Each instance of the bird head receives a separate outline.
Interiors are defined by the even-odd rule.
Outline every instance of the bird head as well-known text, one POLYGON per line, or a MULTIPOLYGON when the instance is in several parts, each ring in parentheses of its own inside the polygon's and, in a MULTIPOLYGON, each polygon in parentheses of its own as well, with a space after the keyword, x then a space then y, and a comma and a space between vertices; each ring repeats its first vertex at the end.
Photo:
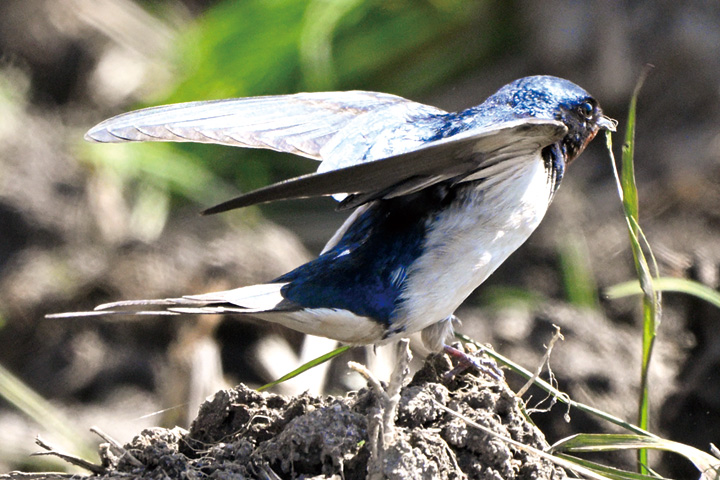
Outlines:
POLYGON ((509 106, 516 118, 530 117, 551 119, 560 121, 569 129, 561 142, 568 163, 578 157, 600 130, 615 131, 617 122, 603 114, 596 100, 586 91, 570 81, 552 76, 532 76, 519 79, 505 86, 494 95, 493 103, 509 106))

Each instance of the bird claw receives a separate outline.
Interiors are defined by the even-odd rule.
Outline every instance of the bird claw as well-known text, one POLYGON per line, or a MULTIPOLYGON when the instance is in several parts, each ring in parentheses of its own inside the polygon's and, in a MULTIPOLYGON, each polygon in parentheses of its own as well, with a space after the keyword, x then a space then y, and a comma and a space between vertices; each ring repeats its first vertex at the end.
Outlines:
POLYGON ((467 353, 449 345, 444 345, 443 350, 447 355, 458 360, 458 364, 452 369, 447 372, 442 376, 445 381, 451 380, 457 375, 465 371, 471 367, 485 374, 498 381, 504 379, 504 374, 494 361, 482 355, 484 352, 482 348, 473 355, 467 353))

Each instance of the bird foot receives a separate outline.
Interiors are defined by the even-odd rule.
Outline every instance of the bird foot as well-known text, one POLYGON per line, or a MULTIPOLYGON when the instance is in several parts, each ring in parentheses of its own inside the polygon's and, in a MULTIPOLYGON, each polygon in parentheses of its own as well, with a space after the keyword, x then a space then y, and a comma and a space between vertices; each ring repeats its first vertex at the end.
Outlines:
POLYGON ((487 375, 496 380, 503 380, 504 374, 494 361, 482 355, 484 349, 480 349, 472 355, 449 345, 444 345, 443 350, 449 357, 457 359, 458 363, 455 367, 443 375, 443 379, 446 381, 452 380, 457 375, 465 371, 471 367, 487 375))

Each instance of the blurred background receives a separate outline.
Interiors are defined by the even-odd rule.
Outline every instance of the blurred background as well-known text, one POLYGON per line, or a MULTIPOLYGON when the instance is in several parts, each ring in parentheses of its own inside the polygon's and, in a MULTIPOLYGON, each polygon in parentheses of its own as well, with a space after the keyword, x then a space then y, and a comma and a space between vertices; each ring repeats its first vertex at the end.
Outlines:
MULTIPOLYGON (((197 212, 236 193, 313 170, 315 162, 269 152, 190 144, 93 145, 82 142, 84 132, 100 120, 131 109, 172 102, 306 91, 363 89, 389 92, 452 111, 476 105, 510 80, 531 74, 550 74, 570 79, 592 93, 609 116, 619 119, 621 134, 633 85, 646 62, 655 66, 639 98, 636 157, 642 224, 665 275, 688 277, 717 289, 720 252, 720 4, 715 1, 589 1, 507 2, 447 0, 250 0, 241 1, 4 0, 0 8, 0 471, 60 467, 28 456, 37 433, 68 451, 87 453, 94 441, 87 429, 94 424, 124 443, 146 426, 187 425, 202 398, 220 388, 242 382, 256 387, 292 369, 300 357, 323 354, 332 346, 303 346, 302 336, 251 320, 146 318, 142 320, 45 320, 46 313, 87 309, 111 300, 171 296, 230 288, 270 279, 315 256, 346 215, 334 212, 332 200, 293 201, 203 218, 197 212)), ((639 299, 607 300, 602 289, 633 277, 631 253, 604 140, 599 138, 570 169, 541 229, 460 309, 464 332, 534 370, 557 323, 566 337, 550 359, 561 389, 577 399, 634 422, 640 370, 639 299)), ((720 316, 715 308, 690 297, 667 294, 652 375, 654 431, 707 451, 710 442, 720 443, 720 316)), ((563 420, 564 407, 533 417, 551 442, 571 433, 604 431, 608 427, 571 410, 571 423, 563 420)), ((344 373, 345 358, 330 368, 330 380, 299 381, 301 386, 338 393, 361 384, 344 373)), ((665 468, 680 478, 691 470, 671 459, 665 468)))

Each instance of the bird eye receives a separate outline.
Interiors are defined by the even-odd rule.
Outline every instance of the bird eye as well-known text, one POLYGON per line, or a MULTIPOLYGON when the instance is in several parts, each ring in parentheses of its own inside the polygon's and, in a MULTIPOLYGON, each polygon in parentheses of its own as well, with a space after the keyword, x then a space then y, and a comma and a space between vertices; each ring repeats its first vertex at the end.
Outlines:
POLYGON ((578 108, 579 112, 587 119, 591 118, 594 111, 594 106, 591 102, 587 101, 582 103, 581 103, 578 108))

